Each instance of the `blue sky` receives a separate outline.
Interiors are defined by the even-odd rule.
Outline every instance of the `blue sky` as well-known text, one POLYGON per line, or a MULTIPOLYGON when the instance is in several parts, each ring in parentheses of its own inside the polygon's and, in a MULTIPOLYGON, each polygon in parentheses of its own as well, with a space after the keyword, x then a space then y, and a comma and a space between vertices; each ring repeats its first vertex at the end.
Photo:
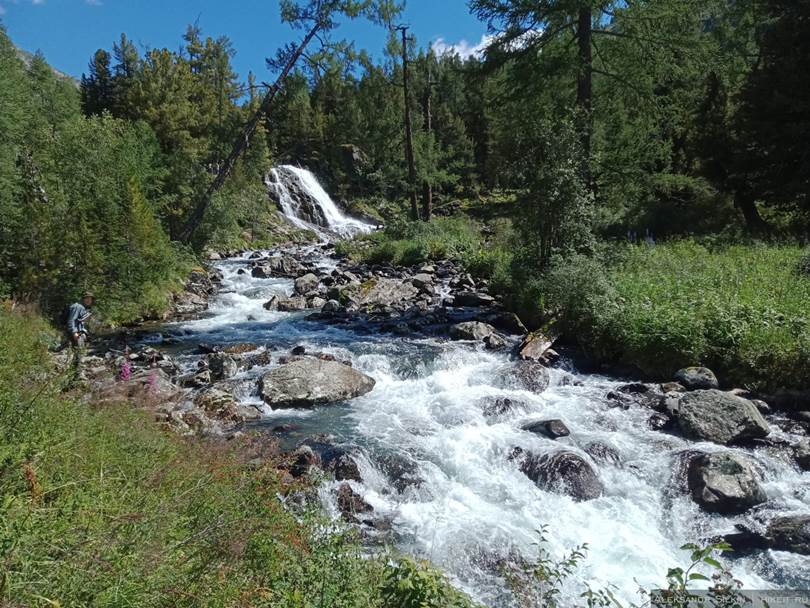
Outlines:
MULTIPOLYGON (((122 31, 140 47, 177 49, 187 24, 198 20, 206 35, 228 35, 237 51, 233 64, 243 80, 251 69, 261 78, 267 77, 264 61, 282 43, 293 40, 296 34, 280 22, 278 4, 276 0, 76 0, 0 0, 0 18, 15 44, 28 51, 41 50, 52 66, 77 78, 85 71, 89 60, 97 48, 110 48, 122 31)), ((434 44, 438 49, 454 48, 464 53, 475 52, 487 27, 469 14, 466 0, 408 0, 401 21, 409 24, 420 45, 434 44)), ((354 40, 358 48, 367 48, 379 57, 386 38, 386 31, 365 21, 343 23, 334 36, 354 40)))

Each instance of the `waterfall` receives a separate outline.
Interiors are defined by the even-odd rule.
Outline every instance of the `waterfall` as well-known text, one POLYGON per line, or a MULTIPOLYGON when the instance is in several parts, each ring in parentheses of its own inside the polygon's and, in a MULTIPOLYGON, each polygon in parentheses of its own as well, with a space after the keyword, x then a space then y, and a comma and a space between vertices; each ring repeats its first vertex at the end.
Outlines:
POLYGON ((269 192, 278 202, 284 215, 295 225, 301 228, 313 230, 320 234, 331 233, 341 236, 348 236, 373 230, 375 226, 345 215, 337 206, 310 171, 291 165, 281 165, 272 169, 265 182, 269 192))

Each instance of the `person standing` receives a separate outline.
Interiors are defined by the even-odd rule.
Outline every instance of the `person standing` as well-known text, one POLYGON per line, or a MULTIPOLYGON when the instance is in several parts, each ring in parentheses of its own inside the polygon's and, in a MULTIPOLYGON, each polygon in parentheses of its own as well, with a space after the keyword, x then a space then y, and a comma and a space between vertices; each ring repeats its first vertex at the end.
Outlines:
POLYGON ((78 379, 82 379, 82 362, 86 346, 87 336, 86 323, 91 315, 91 311, 94 301, 94 297, 92 293, 85 291, 82 295, 81 300, 70 305, 68 309, 66 323, 66 331, 68 339, 73 351, 73 356, 71 364, 73 371, 74 378, 78 379))

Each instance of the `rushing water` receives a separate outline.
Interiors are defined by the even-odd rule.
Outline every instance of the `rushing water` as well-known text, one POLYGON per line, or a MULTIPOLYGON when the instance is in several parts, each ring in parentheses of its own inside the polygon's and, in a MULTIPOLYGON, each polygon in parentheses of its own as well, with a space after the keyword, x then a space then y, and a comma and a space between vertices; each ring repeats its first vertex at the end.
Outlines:
MULTIPOLYGON (((621 598, 638 601, 637 584, 649 587, 662 584, 668 566, 682 565, 688 556, 678 547, 732 530, 734 522, 750 521, 750 516, 725 517, 703 513, 691 499, 675 490, 672 481, 676 454, 687 448, 718 450, 718 445, 691 442, 647 428, 649 410, 610 408, 605 394, 621 383, 605 377, 581 374, 565 365, 552 371, 552 385, 540 395, 495 387, 494 371, 508 361, 508 355, 457 342, 355 332, 305 320, 307 314, 264 311, 262 305, 274 293, 291 293, 290 279, 257 279, 237 272, 249 263, 242 257, 217 263, 224 276, 223 288, 204 318, 169 326, 168 331, 181 339, 189 354, 198 342, 254 342, 282 352, 297 344, 350 359, 355 367, 374 377, 377 385, 369 394, 347 402, 306 410, 265 410, 264 425, 293 424, 290 443, 317 432, 332 433, 340 442, 361 448, 360 469, 364 483, 351 485, 374 507, 375 516, 391 521, 391 540, 403 550, 429 558, 478 599, 490 605, 508 605, 504 582, 498 575, 497 561, 516 553, 529 557, 536 553, 537 529, 548 525, 549 550, 556 556, 586 541, 589 554, 571 587, 616 585, 621 598), (541 491, 507 457, 516 445, 539 453, 564 446, 584 455, 582 447, 595 439, 611 446, 621 455, 621 466, 593 463, 607 491, 600 499, 577 503, 567 496, 541 491), (571 436, 552 441, 519 429, 527 420, 561 418, 571 430, 571 436), (485 417, 477 400, 488 395, 507 396, 527 402, 529 408, 498 417, 485 417), (390 475, 391 462, 407 463, 421 484, 397 488, 390 475)), ((799 473, 785 457, 763 448, 742 451, 754 462, 770 501, 755 511, 767 520, 775 513, 806 512, 810 496, 810 473, 799 473)), ((747 588, 806 587, 810 579, 810 559, 796 555, 771 551, 734 560, 733 571, 747 588)), ((241 373, 241 399, 259 404, 255 381, 267 367, 241 373)), ((179 360, 191 370, 199 356, 186 354, 179 360)), ((332 509, 329 483, 321 491, 327 507, 332 509)), ((788 437, 773 425, 774 436, 788 437)), ((324 268, 335 263, 322 257, 324 268)))

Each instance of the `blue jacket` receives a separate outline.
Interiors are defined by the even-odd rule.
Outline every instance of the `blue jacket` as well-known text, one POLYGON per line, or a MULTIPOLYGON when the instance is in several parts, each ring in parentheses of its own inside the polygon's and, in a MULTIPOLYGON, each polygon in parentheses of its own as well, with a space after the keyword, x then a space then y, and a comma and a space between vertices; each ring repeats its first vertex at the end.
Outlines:
POLYGON ((70 305, 68 311, 66 328, 69 334, 80 333, 86 333, 84 322, 90 317, 90 313, 84 305, 78 302, 70 305))

